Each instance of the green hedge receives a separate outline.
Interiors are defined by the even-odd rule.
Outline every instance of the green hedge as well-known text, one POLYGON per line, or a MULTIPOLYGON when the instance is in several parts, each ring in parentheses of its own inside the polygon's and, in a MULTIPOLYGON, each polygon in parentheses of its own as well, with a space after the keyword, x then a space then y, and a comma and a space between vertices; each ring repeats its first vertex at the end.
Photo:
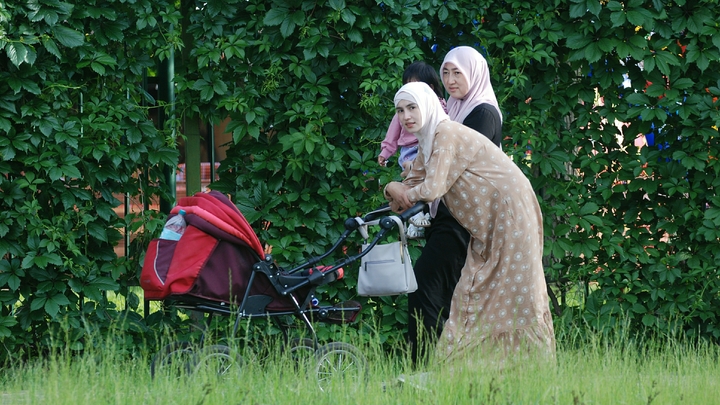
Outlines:
MULTIPOLYGON (((397 167, 378 168, 375 158, 393 111, 391 102, 406 64, 421 58, 438 67, 446 51, 457 45, 473 45, 487 57, 504 118, 504 150, 521 166, 536 188, 544 212, 546 267, 559 332, 585 323, 600 333, 619 326, 620 319, 635 331, 718 339, 720 206, 715 187, 719 184, 718 141, 720 78, 720 12, 713 1, 493 1, 325 2, 237 0, 190 2, 90 0, 78 6, 60 2, 0 6, 0 193, 0 336, 3 340, 0 359, 41 353, 59 342, 82 350, 86 329, 122 329, 121 343, 153 342, 160 316, 143 319, 136 313, 141 299, 130 286, 136 283, 143 247, 158 231, 163 215, 149 210, 120 219, 114 212, 124 196, 145 200, 164 195, 163 172, 177 163, 175 143, 184 118, 216 123, 229 116, 233 140, 214 188, 232 195, 262 240, 272 245, 275 258, 287 266, 324 251, 341 233, 343 220, 381 205, 380 186, 398 177, 397 167), (150 96, 144 84, 168 57, 175 57, 175 100, 159 128, 152 121, 166 105, 150 96), (129 256, 117 258, 112 249, 126 229, 137 234, 129 256), (638 134, 652 134, 652 145, 639 148, 632 143, 638 134), (106 298, 109 290, 126 298, 127 309, 106 298), (53 340, 54 330, 65 335, 64 341, 53 340)), ((367 301, 358 332, 380 325, 379 337, 390 344, 401 340, 407 318, 404 297, 367 301)), ((350 267, 345 280, 327 287, 323 297, 330 302, 354 298, 355 268, 350 267)), ((360 240, 351 240, 346 248, 355 250, 360 240)))

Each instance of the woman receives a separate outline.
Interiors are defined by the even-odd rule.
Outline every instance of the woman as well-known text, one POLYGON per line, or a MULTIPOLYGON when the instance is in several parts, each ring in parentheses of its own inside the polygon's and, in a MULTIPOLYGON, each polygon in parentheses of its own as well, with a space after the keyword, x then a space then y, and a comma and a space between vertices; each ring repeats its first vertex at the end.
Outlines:
MULTIPOLYGON (((408 169, 417 152, 417 140, 415 136, 404 131, 396 116, 394 116, 388 129, 385 137, 381 144, 381 151, 378 157, 378 164, 381 166, 386 166, 388 158, 392 156, 400 148, 400 155, 398 158, 398 165, 402 168, 403 174, 408 169)), ((415 81, 419 81, 427 83, 435 91, 443 106, 446 102, 443 94, 441 81, 437 71, 424 61, 416 61, 409 65, 405 70, 403 74, 403 84, 415 81)))
MULTIPOLYGON (((431 204, 432 220, 424 232, 426 243, 414 267, 419 289, 408 297, 409 320, 407 339, 411 347, 411 356, 414 362, 418 360, 419 341, 434 342, 440 335, 447 318, 453 293, 465 261, 470 235, 452 216, 443 202, 439 200, 431 204), (419 337, 418 323, 422 322, 425 339, 419 337)), ((450 119, 463 124, 481 133, 499 147, 502 136, 502 116, 491 84, 487 62, 473 47, 461 46, 453 49, 446 54, 440 69, 440 75, 444 86, 449 95, 447 109, 450 119)))
POLYGON ((450 119, 461 123, 481 133, 490 139, 496 146, 501 147, 502 131, 502 116, 490 79, 487 62, 481 54, 472 47, 460 46, 449 51, 446 55, 440 69, 441 77, 445 88, 449 95, 447 106, 450 119))
POLYGON ((395 95, 396 111, 405 129, 419 137, 419 150, 411 171, 403 182, 390 182, 385 189, 385 195, 394 211, 401 212, 419 201, 432 201, 441 197, 449 212, 470 235, 465 262, 452 298, 449 315, 438 344, 438 354, 453 357, 467 352, 488 354, 487 350, 497 350, 502 356, 524 348, 536 348, 551 354, 555 351, 554 331, 547 295, 542 263, 543 240, 542 215, 534 192, 528 180, 510 158, 479 132, 452 120, 445 114, 431 89, 423 83, 407 83, 395 95))

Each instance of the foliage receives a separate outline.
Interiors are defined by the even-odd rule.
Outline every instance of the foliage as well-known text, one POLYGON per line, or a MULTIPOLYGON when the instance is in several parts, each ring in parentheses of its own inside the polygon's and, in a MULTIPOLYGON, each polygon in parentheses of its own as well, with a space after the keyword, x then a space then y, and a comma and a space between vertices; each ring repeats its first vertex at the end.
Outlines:
MULTIPOLYGON (((3 5, 0 11, 0 100, 0 195, 0 336, 3 342, 0 361, 11 354, 20 356, 43 353, 57 343, 50 339, 51 334, 64 329, 74 351, 85 348, 84 334, 89 330, 107 330, 112 319, 138 319, 137 314, 124 315, 105 295, 110 291, 121 292, 136 309, 140 299, 126 287, 137 280, 137 257, 118 257, 113 250, 125 233, 143 230, 152 233, 162 221, 154 211, 143 211, 120 218, 115 211, 124 196, 146 198, 158 193, 162 165, 175 165, 177 153, 167 130, 157 129, 149 117, 154 103, 140 85, 145 71, 156 63, 154 56, 165 24, 143 24, 146 14, 163 13, 163 3, 154 3, 155 11, 118 2, 91 1, 78 8, 68 3, 23 2, 3 5)), ((140 233, 134 243, 145 245, 149 240, 140 233)))
MULTIPOLYGON (((380 187, 399 176, 397 167, 379 168, 374 161, 392 113, 391 103, 406 64, 421 58, 438 67, 445 52, 457 45, 473 45, 487 57, 504 118, 504 149, 528 175, 540 196, 545 222, 546 272, 554 292, 557 328, 582 321, 606 333, 627 317, 632 328, 659 334, 684 333, 718 340, 719 266, 718 156, 720 28, 713 1, 628 0, 442 1, 435 0, 328 2, 239 0, 166 2, 94 0, 79 8, 63 3, 0 6, 0 132, 2 209, 0 213, 0 332, 8 355, 27 345, 41 351, 49 345, 48 332, 61 319, 71 319, 72 338, 82 347, 83 324, 99 325, 122 314, 101 293, 107 290, 131 295, 127 285, 137 274, 138 257, 116 258, 112 250, 124 228, 145 230, 137 240, 141 248, 154 233, 162 217, 148 212, 120 219, 113 210, 123 193, 148 199, 160 194, 163 165, 175 165, 175 120, 155 129, 151 107, 163 106, 142 89, 143 74, 174 55, 177 117, 198 117, 210 123, 229 117, 233 141, 214 188, 230 194, 281 265, 288 266, 323 252, 341 234, 343 220, 381 205, 380 187), (644 133, 652 144, 638 149, 632 140, 644 133)), ((362 300, 371 324, 382 324, 381 339, 399 342, 407 318, 403 296, 373 301, 362 300)), ((344 281, 326 287, 326 301, 354 300, 355 268, 349 267, 344 281)), ((361 241, 347 240, 346 253, 356 252, 361 241)))

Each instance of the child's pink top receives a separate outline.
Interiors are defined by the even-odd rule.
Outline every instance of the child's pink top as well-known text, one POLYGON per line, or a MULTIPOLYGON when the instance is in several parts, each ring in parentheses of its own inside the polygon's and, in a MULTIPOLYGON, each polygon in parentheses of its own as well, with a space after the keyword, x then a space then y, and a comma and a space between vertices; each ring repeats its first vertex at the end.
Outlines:
MULTIPOLYGON (((413 134, 406 131, 399 121, 397 114, 395 114, 390 124, 385 137, 381 144, 381 151, 380 156, 386 159, 395 154, 399 146, 400 147, 406 147, 418 145, 417 137, 413 134)), ((446 102, 443 98, 439 98, 444 110, 447 112, 446 102)))

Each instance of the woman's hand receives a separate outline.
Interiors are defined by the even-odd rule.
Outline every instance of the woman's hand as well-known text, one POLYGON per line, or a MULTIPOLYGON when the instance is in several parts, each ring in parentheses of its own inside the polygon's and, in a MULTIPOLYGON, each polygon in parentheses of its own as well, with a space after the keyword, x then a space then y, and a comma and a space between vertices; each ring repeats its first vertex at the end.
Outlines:
POLYGON ((407 190, 411 188, 399 182, 390 182, 385 188, 384 193, 387 200, 389 201, 391 210, 398 213, 402 212, 406 209, 410 208, 414 204, 407 198, 407 190))

